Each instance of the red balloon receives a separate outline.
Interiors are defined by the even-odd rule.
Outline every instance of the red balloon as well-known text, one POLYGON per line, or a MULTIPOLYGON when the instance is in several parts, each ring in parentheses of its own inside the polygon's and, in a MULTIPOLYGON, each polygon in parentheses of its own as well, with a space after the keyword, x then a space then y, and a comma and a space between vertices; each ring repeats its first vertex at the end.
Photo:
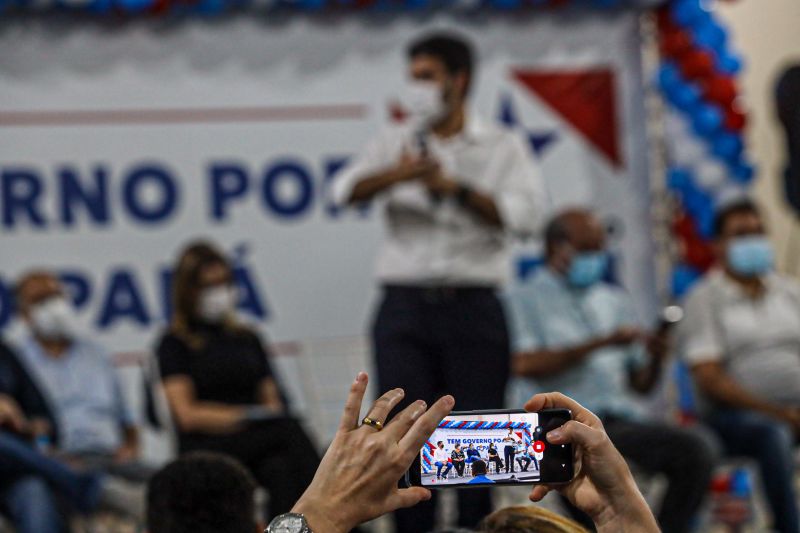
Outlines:
POLYGON ((714 73, 714 58, 711 53, 705 50, 692 50, 684 55, 680 61, 681 71, 685 77, 692 80, 708 78, 714 73))
POLYGON ((725 110, 724 125, 726 128, 732 131, 741 131, 746 124, 746 113, 732 107, 725 110))
POLYGON ((718 104, 724 108, 729 108, 736 98, 738 93, 735 81, 732 77, 724 76, 717 76, 708 80, 704 86, 704 96, 708 99, 718 104))
POLYGON ((668 6, 664 6, 657 10, 657 26, 660 32, 664 32, 672 30, 677 28, 677 27, 671 17, 670 11, 668 6))
POLYGON ((673 231, 680 242, 681 254, 685 263, 693 267, 702 272, 706 271, 713 265, 715 260, 713 250, 710 244, 702 239, 697 230, 695 222, 685 213, 681 213, 675 219, 673 223, 673 231))
POLYGON ((692 49, 692 40, 688 33, 678 28, 663 33, 660 43, 661 54, 667 57, 676 59, 688 52, 692 49))

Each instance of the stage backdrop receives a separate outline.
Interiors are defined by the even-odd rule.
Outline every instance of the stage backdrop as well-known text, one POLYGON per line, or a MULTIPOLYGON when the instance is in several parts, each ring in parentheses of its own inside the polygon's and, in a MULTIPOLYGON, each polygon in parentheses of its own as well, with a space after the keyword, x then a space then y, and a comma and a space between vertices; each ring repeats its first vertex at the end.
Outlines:
MULTIPOLYGON (((387 121, 405 71, 404 44, 428 28, 456 28, 471 38, 480 56, 473 101, 476 112, 520 130, 541 162, 553 205, 591 204, 610 221, 617 273, 647 315, 655 305, 637 18, 633 13, 565 13, 553 14, 410 17, 325 16, 324 20, 291 15, 275 20, 242 17, 172 22, 145 21, 105 25, 90 21, 48 20, 3 21, 0 25, 0 281, 0 327, 14 336, 9 287, 20 272, 36 266, 57 269, 71 288, 84 328, 117 354, 137 355, 151 349, 168 307, 169 268, 181 247, 197 237, 217 241, 235 260, 243 291, 242 312, 276 342, 282 368, 298 401, 325 436, 332 431, 346 385, 368 359, 364 337, 374 301, 373 263, 381 236, 380 216, 374 210, 338 212, 329 201, 328 184, 339 168, 387 121)), ((536 244, 520 243, 520 255, 536 255, 536 244)), ((530 262, 513 262, 508 269, 516 274, 530 262)))

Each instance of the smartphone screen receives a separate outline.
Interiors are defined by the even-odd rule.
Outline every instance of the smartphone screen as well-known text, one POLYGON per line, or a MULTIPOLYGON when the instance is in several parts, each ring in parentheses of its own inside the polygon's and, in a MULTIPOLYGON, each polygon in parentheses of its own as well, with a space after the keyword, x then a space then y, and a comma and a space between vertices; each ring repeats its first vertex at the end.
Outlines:
POLYGON ((477 485, 509 484, 560 483, 569 482, 573 476, 573 457, 571 445, 552 445, 544 439, 547 432, 560 426, 572 418, 569 410, 557 409, 533 413, 506 410, 495 411, 453 412, 442 421, 420 451, 419 457, 406 476, 407 484, 435 488, 460 487, 473 487, 477 485))

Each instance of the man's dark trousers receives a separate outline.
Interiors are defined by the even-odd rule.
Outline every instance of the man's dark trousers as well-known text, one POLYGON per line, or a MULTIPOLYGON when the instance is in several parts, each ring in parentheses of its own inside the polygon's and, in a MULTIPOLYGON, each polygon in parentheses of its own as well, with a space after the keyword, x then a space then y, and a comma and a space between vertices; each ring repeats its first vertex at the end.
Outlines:
MULTIPOLYGON (((509 339, 504 311, 495 289, 488 287, 454 287, 432 288, 401 286, 386 286, 373 326, 373 342, 380 392, 401 386, 405 391, 405 398, 395 412, 420 398, 431 404, 442 395, 451 394, 456 398, 456 410, 494 409, 503 407, 505 388, 509 377, 510 351, 509 339)), ((489 489, 458 491, 459 527, 473 527, 492 510, 489 489)), ((434 528, 435 498, 411 508, 394 513, 398 533, 422 533, 434 528)))

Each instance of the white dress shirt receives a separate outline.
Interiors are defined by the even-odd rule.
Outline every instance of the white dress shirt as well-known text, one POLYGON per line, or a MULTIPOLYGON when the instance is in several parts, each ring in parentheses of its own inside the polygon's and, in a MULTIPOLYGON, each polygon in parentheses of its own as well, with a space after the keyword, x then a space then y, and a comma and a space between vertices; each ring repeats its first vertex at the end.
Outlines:
POLYGON ((731 377, 750 392, 772 402, 800 405, 800 285, 795 280, 774 274, 766 278, 766 290, 762 297, 754 299, 746 295, 739 286, 720 271, 714 271, 695 287, 685 303, 685 316, 680 325, 683 355, 690 366, 706 362, 720 362, 731 377))
MULTIPOLYGON (((538 167, 523 140, 509 130, 469 117, 462 132, 445 140, 429 134, 427 141, 429 154, 440 163, 446 176, 494 198, 504 228, 493 227, 472 210, 458 204, 454 197, 436 201, 422 184, 416 181, 401 183, 384 192, 386 235, 377 264, 377 276, 382 283, 405 285, 464 285, 495 286, 503 283, 508 272, 509 234, 529 235, 538 231, 543 216, 546 194, 538 167)), ((364 150, 334 181, 332 191, 334 200, 341 205, 347 203, 356 184, 369 175, 392 167, 398 163, 403 153, 417 153, 419 140, 410 126, 393 126, 384 131, 369 143, 364 150)))
POLYGON ((434 452, 434 462, 438 462, 447 463, 450 457, 449 453, 443 448, 436 448, 434 452))

